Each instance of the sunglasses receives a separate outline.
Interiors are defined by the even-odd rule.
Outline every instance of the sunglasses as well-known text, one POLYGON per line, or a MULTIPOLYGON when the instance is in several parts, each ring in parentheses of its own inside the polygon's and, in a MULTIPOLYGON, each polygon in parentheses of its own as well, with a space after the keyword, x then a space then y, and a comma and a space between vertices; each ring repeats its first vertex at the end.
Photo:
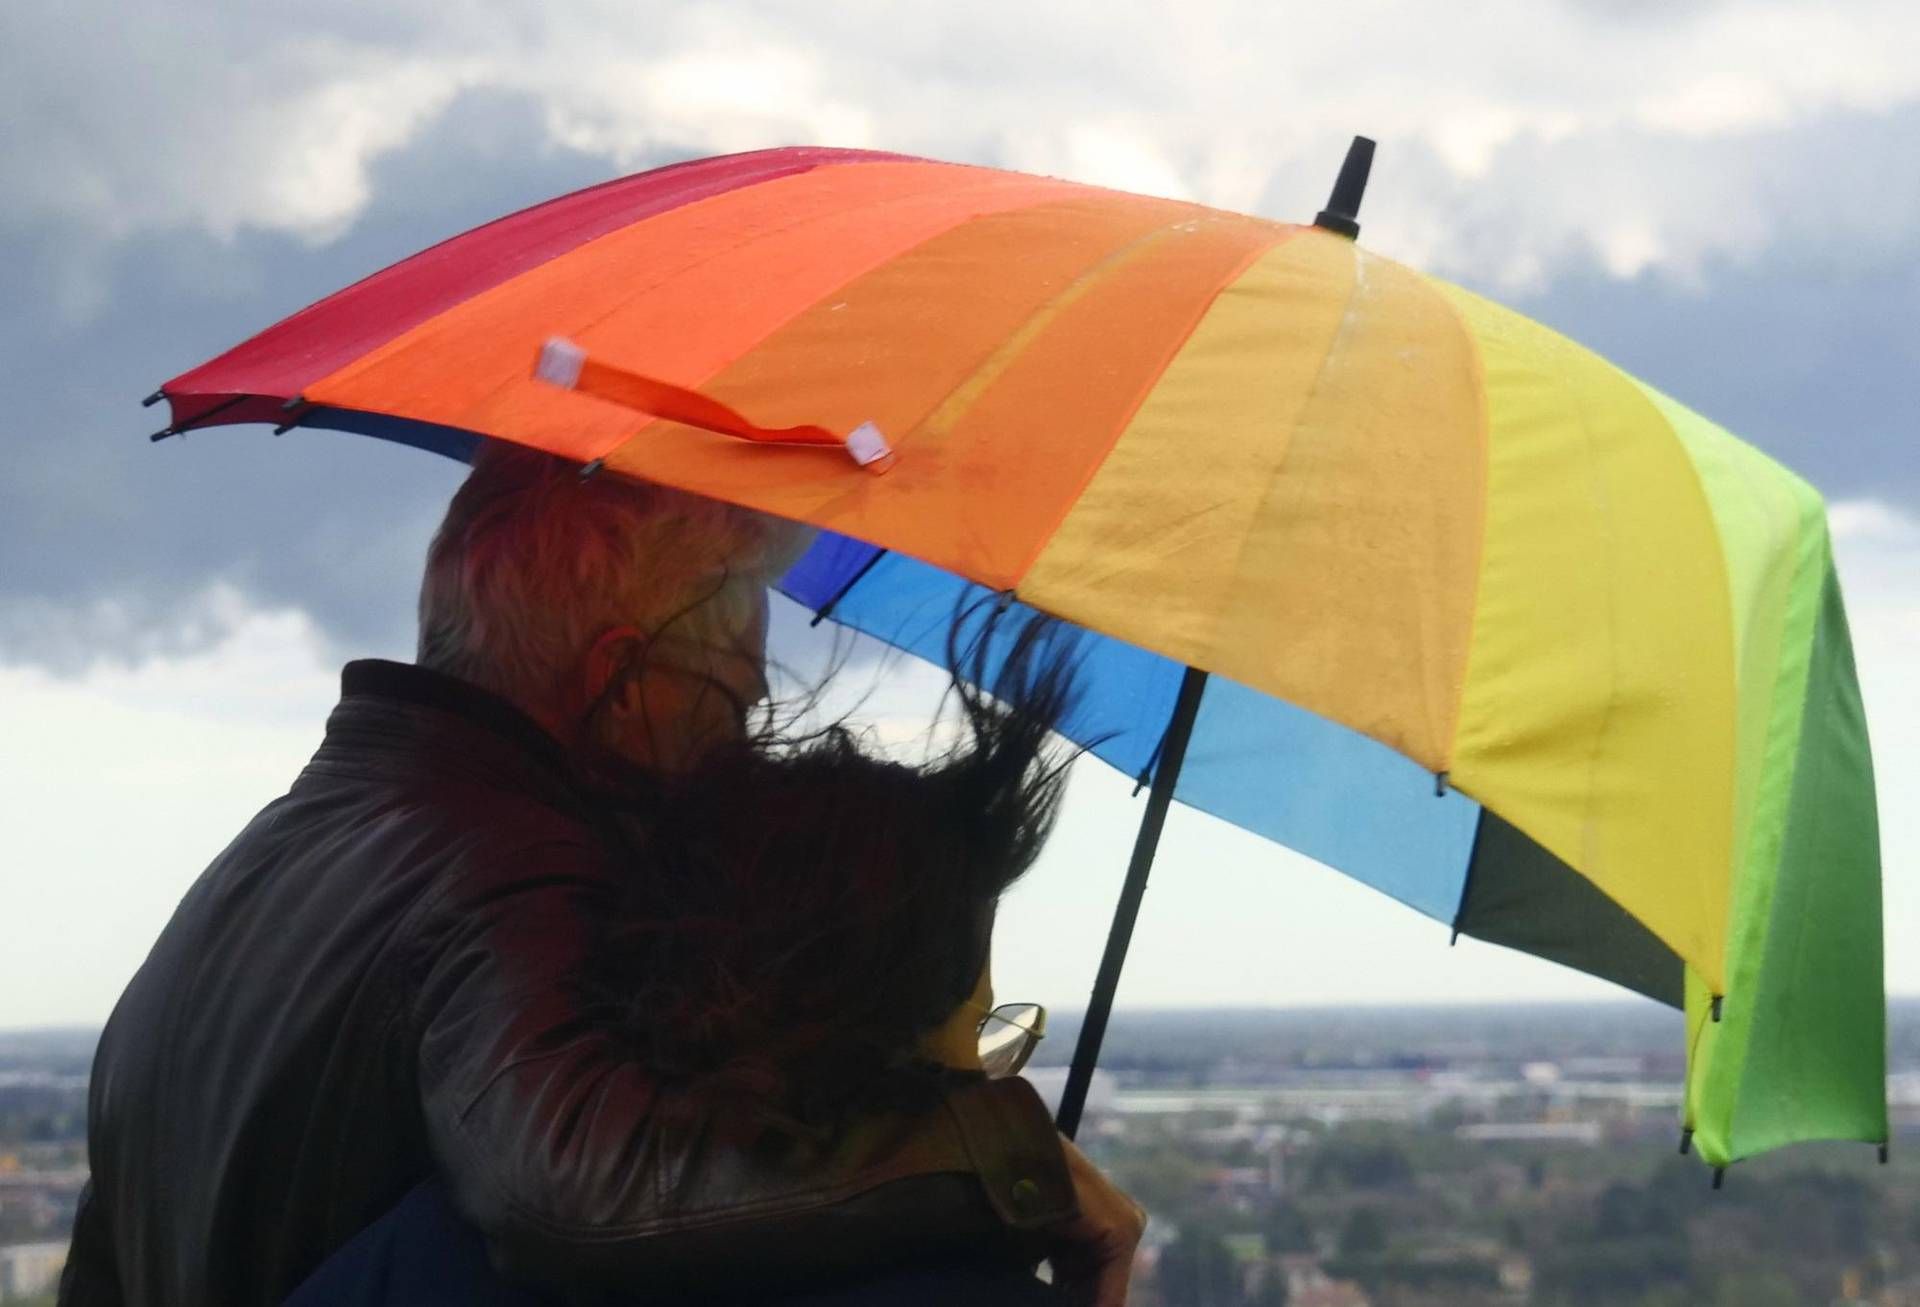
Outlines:
POLYGON ((1028 1003, 1010 1003, 998 1006, 986 1013, 979 1025, 979 1055, 982 1071, 990 1078, 1002 1078, 1015 1075, 1024 1067, 1045 1033, 1046 1013, 1044 1006, 1028 1003))

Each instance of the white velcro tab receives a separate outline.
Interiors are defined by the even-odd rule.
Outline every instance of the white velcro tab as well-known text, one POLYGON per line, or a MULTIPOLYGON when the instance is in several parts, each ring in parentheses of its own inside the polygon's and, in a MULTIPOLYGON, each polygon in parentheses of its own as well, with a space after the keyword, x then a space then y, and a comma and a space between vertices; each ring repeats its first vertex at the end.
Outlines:
POLYGON ((889 456, 892 451, 880 429, 873 422, 869 421, 861 424, 845 437, 845 446, 856 463, 862 466, 867 466, 889 456))
POLYGON ((569 340, 558 336, 549 338, 540 351, 534 373, 537 378, 559 387, 571 389, 577 385, 586 356, 585 351, 569 340))

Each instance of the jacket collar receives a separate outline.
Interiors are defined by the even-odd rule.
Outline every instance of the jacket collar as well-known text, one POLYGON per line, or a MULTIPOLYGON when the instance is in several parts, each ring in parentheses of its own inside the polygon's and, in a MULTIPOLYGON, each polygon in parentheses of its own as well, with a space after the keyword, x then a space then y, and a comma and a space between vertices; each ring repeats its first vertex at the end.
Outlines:
POLYGON ((582 783, 563 745, 528 715, 504 699, 458 678, 409 664, 367 658, 348 663, 342 671, 342 699, 328 720, 326 737, 313 763, 324 769, 418 770, 428 775, 459 774, 516 789, 530 789, 556 798, 577 795, 582 783))

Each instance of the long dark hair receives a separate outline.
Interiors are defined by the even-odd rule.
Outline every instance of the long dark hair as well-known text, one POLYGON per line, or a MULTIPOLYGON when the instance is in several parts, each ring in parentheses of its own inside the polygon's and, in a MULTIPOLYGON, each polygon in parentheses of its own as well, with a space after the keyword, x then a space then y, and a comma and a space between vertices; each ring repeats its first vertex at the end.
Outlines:
POLYGON ((1070 630, 1047 618, 1006 614, 989 598, 957 612, 947 641, 958 741, 924 765, 910 766, 876 757, 844 722, 796 739, 760 736, 680 777, 655 780, 624 823, 633 853, 624 902, 609 925, 599 990, 645 1063, 669 1079, 738 1091, 799 1119, 827 1119, 873 1097, 909 1093, 927 1078, 913 1047, 970 996, 987 957, 995 906, 1003 891, 1031 866, 1051 830, 1071 757, 1049 734, 1073 705, 1078 646, 1070 630))

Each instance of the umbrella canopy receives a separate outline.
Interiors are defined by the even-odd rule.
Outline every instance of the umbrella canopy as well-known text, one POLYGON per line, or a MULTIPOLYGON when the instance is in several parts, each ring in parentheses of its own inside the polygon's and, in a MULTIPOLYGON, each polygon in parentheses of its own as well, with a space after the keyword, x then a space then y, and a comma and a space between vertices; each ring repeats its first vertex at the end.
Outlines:
POLYGON ((1708 421, 1539 324, 1325 231, 1050 179, 873 153, 791 148, 690 162, 594 187, 471 231, 339 292, 163 387, 175 429, 261 419, 358 431, 463 456, 479 437, 503 438, 826 528, 782 588, 837 620, 937 658, 958 589, 976 583, 1094 632, 1087 701, 1066 728, 1127 774, 1150 773, 1187 667, 1210 672, 1175 797, 1346 872, 1458 931, 1563 962, 1688 1011, 1687 1130, 1715 1165, 1801 1138, 1887 1139, 1879 871, 1870 757, 1821 500, 1802 480, 1708 421), (542 342, 556 334, 597 360, 708 396, 768 427, 880 428, 896 457, 880 477, 833 449, 756 445, 545 385, 530 374, 542 342))

